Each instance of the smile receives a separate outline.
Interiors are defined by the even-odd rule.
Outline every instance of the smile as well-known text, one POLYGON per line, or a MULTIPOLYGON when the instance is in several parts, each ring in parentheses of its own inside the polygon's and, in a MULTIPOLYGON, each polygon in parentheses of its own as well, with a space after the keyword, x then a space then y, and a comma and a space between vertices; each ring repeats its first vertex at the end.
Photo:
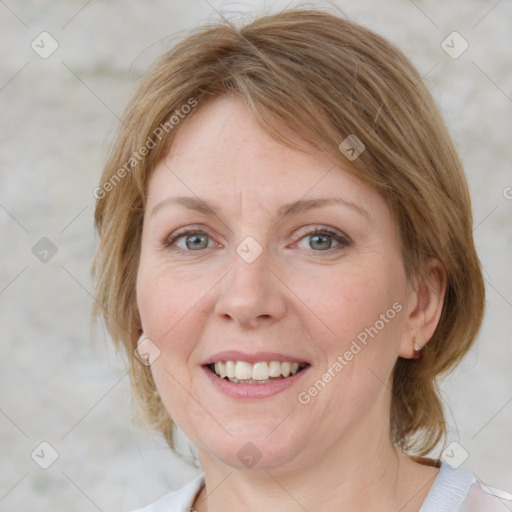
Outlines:
POLYGON ((267 384, 278 380, 282 380, 294 376, 309 365, 306 363, 302 363, 283 361, 260 361, 252 364, 246 361, 238 361, 229 360, 225 361, 218 361, 207 365, 208 369, 219 377, 235 384, 267 384))

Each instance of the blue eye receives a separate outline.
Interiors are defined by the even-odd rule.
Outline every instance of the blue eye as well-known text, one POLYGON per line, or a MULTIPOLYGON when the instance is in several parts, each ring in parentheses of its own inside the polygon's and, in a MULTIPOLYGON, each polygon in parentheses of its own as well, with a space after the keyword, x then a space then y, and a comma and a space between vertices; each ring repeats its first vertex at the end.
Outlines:
POLYGON ((178 249, 185 251, 195 251, 203 249, 208 248, 208 243, 209 235, 203 231, 197 230, 189 230, 178 234, 173 238, 169 240, 166 244, 168 246, 174 245, 178 239, 185 238, 185 248, 178 246, 178 249), (204 244, 206 239, 206 245, 204 244))
POLYGON ((309 245, 310 248, 315 249, 315 252, 331 252, 350 245, 350 240, 345 236, 326 228, 315 228, 300 239, 303 240, 309 237, 310 238, 309 245), (333 240, 335 240, 337 244, 332 248, 333 240))

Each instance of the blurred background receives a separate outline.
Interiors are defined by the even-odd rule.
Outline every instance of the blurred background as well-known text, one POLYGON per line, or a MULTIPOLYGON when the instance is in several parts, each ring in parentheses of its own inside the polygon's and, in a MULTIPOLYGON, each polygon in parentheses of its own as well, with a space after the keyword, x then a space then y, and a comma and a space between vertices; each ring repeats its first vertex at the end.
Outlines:
MULTIPOLYGON (((90 316, 92 297, 90 266, 97 241, 93 229, 94 191, 122 113, 141 74, 157 56, 202 23, 224 17, 231 19, 283 10, 290 2, 178 0, 115 1, 111 0, 0 0, 0 323, 0 511, 128 511, 148 503, 190 481, 200 470, 170 452, 162 439, 131 423, 129 383, 123 360, 113 352, 103 328, 91 329, 90 316)), ((512 2, 505 0, 386 0, 332 1, 350 17, 389 38, 410 57, 437 98, 464 160, 473 200, 474 233, 485 274, 487 290, 487 312, 478 343, 458 369, 443 382, 454 462, 487 484, 512 491, 512 147, 510 136, 512 125, 512 2)), ((183 453, 189 457, 189 447, 182 442, 183 453)), ((323 2, 305 4, 323 7, 323 2)))

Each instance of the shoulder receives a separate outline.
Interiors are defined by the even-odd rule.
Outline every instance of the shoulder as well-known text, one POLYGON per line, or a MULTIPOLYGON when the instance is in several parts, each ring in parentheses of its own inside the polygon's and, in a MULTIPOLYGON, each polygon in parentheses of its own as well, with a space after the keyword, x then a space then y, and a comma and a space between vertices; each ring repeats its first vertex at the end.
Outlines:
POLYGON ((435 480, 427 497, 419 512, 495 512, 502 510, 504 503, 512 505, 512 495, 506 492, 486 486, 478 481, 470 474, 459 468, 455 468, 444 462, 440 462, 440 473, 435 480))
POLYGON ((196 496, 204 484, 204 475, 202 474, 180 489, 164 496, 155 502, 142 508, 132 511, 133 512, 188 512, 196 496))
POLYGON ((461 507, 459 512, 501 512, 512 505, 512 494, 502 490, 487 486, 480 482, 476 482, 471 488, 461 507))

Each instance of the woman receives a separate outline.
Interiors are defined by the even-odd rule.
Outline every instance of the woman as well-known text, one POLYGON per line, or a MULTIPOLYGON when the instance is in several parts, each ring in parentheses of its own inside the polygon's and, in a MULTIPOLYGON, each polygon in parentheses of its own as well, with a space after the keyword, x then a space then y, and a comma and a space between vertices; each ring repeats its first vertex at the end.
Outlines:
POLYGON ((163 434, 172 449, 174 425, 179 426, 197 448, 204 473, 184 488, 143 509, 147 511, 316 510, 431 512, 465 510, 501 510, 507 493, 482 487, 471 475, 440 460, 425 457, 445 438, 445 422, 436 384, 439 376, 454 368, 473 344, 483 317, 484 285, 473 242, 470 199, 461 163, 437 107, 410 61, 382 37, 348 20, 315 10, 294 10, 257 20, 239 29, 223 24, 201 28, 161 57, 145 77, 131 103, 97 189, 96 225, 101 239, 93 270, 97 280, 97 313, 103 316, 113 340, 127 349, 134 395, 148 424, 163 434))

